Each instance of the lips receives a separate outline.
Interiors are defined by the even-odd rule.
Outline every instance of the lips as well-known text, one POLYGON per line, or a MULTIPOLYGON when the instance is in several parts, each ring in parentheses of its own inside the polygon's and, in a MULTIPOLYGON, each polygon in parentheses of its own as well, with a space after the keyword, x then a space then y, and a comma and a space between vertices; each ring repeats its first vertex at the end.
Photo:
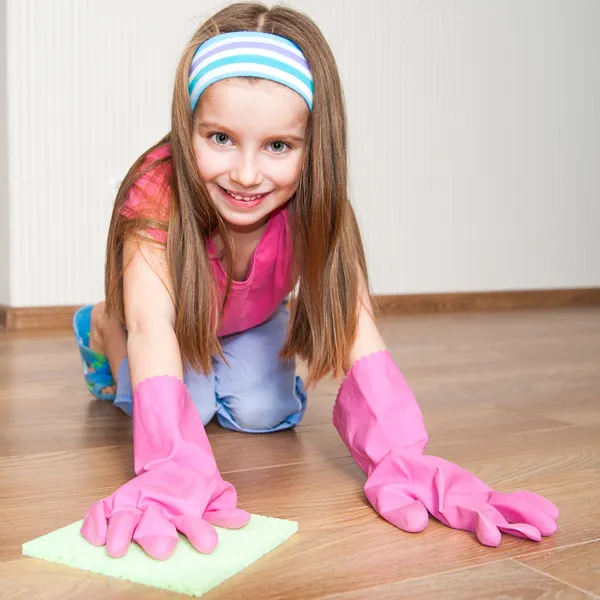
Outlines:
POLYGON ((239 209, 246 211, 254 210, 257 207, 261 205, 270 194, 271 191, 259 194, 240 194, 228 190, 218 185, 218 187, 224 199, 231 205, 239 209))
POLYGON ((257 194, 250 195, 248 194, 239 194, 235 192, 226 189, 219 186, 223 191, 234 199, 238 201, 247 202, 253 202, 259 200, 265 196, 268 192, 257 194))

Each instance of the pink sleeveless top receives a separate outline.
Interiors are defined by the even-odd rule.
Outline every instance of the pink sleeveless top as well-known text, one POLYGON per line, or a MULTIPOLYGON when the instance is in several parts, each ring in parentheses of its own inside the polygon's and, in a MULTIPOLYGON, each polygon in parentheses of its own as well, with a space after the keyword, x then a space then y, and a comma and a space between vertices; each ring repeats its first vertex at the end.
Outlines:
MULTIPOLYGON (((288 207, 282 207, 272 212, 251 259, 248 273, 244 281, 233 281, 223 318, 217 332, 220 337, 241 332, 261 324, 268 320, 293 288, 291 273, 292 248, 288 222, 288 207)), ((126 217, 141 216, 168 221, 168 212, 169 192, 167 184, 171 171, 171 164, 167 162, 148 172, 140 178, 130 192, 121 210, 121 214, 126 217)), ((207 239, 207 247, 217 282, 222 295, 224 295, 227 278, 225 270, 216 253, 213 239, 207 239)), ((169 155, 170 151, 169 146, 162 146, 148 155, 148 160, 152 161, 169 155)), ((152 229, 148 232, 160 242, 166 242, 167 232, 152 229)))

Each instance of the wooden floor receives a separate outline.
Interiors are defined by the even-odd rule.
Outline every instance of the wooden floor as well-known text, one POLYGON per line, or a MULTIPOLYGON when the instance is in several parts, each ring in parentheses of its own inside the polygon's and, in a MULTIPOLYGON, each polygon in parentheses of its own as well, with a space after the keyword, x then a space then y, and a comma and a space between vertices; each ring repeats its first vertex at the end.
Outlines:
MULTIPOLYGON (((329 421, 337 383, 324 381, 310 396, 306 417, 297 430, 263 436, 232 433, 211 424, 208 431, 223 474, 237 487, 241 506, 251 512, 299 521, 300 531, 281 547, 206 595, 206 599, 433 599, 600 598, 600 308, 569 309, 465 314, 422 315, 380 319, 382 333, 422 406, 430 437, 429 452, 459 463, 501 491, 525 489, 544 494, 561 508, 558 533, 537 543, 506 537, 498 549, 485 548, 469 533, 451 530, 432 520, 423 534, 405 534, 381 519, 366 502, 362 493, 363 475, 354 464, 329 421)), ((71 333, 0 333, 0 598, 53 599, 184 598, 176 595, 20 556, 21 543, 80 519, 91 502, 109 494, 132 476, 131 421, 111 405, 93 400, 84 387, 76 346, 71 333)))

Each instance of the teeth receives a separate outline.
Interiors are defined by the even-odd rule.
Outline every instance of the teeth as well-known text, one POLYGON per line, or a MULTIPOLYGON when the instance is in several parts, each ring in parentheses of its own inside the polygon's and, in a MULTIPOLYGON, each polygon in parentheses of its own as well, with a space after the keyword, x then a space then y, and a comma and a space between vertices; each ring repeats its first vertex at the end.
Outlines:
POLYGON ((258 198, 262 196, 264 194, 261 194, 253 196, 247 196, 243 197, 226 190, 228 194, 234 198, 239 201, 244 201, 249 202, 258 198))

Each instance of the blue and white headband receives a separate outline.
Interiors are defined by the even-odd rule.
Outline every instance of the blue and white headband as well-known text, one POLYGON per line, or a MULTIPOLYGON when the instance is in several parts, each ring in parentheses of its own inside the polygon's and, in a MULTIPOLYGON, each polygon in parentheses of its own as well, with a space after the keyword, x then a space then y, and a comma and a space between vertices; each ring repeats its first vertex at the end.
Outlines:
POLYGON ((245 76, 268 79, 285 85, 301 95, 312 112, 314 86, 311 71, 302 50, 294 43, 283 37, 264 32, 241 31, 216 35, 199 46, 194 55, 190 69, 188 88, 192 113, 200 96, 212 84, 222 79, 245 76))

